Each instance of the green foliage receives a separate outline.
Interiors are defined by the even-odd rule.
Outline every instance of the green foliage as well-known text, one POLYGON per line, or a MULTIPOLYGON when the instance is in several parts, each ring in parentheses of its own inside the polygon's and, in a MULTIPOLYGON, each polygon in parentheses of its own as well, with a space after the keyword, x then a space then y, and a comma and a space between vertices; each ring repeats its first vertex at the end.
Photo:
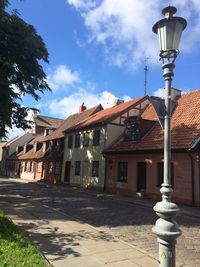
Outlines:
POLYGON ((28 267, 46 267, 48 266, 41 254, 37 250, 35 246, 31 244, 27 237, 9 220, 1 210, 0 212, 0 267, 23 267, 21 266, 28 267))
POLYGON ((6 136, 6 126, 12 128, 13 125, 19 128, 26 129, 28 125, 25 118, 30 107, 25 107, 21 105, 23 95, 31 95, 35 100, 39 101, 39 93, 43 93, 46 90, 50 90, 50 89, 46 81, 46 76, 40 63, 41 60, 48 63, 48 52, 42 38, 37 33, 34 27, 23 21, 15 10, 11 15, 5 9, 8 4, 8 0, 0 0, 0 138, 6 136))

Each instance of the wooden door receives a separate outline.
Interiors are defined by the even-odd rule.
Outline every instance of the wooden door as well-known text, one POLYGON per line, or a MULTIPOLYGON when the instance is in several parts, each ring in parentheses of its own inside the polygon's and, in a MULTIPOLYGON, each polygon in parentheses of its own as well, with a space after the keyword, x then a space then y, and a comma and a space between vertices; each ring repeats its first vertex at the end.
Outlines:
POLYGON ((70 180, 71 166, 71 162, 70 161, 66 161, 65 164, 65 169, 64 182, 68 182, 69 184, 70 180))
POLYGON ((144 193, 146 190, 146 162, 138 162, 137 165, 137 180, 138 178, 137 187, 137 191, 139 192, 143 191, 144 193))

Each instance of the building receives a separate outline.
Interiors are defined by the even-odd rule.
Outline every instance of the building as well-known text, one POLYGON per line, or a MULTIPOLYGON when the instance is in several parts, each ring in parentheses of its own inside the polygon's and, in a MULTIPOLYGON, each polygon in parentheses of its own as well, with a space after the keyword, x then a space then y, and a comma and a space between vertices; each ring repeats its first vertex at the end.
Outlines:
POLYGON ((114 140, 119 137, 124 130, 124 122, 126 118, 133 115, 137 115, 143 112, 143 111, 149 103, 148 97, 141 97, 124 103, 120 103, 113 107, 102 110, 88 117, 71 127, 65 130, 65 144, 63 162, 61 181, 69 183, 73 185, 77 185, 85 187, 94 187, 102 190, 104 188, 104 184, 106 168, 105 159, 102 153, 114 140))
MULTIPOLYGON (((15 138, 15 139, 8 142, 4 145, 10 147, 9 152, 6 157, 7 166, 7 170, 6 175, 12 177, 17 177, 33 179, 37 178, 37 174, 35 174, 35 170, 39 169, 33 158, 39 159, 42 154, 42 141, 44 137, 51 133, 64 122, 64 120, 45 116, 39 115, 34 116, 34 120, 31 125, 32 128, 24 136, 15 138), (24 138, 27 136, 30 138, 24 138)), ((40 175, 44 174, 41 170, 40 175)), ((38 163, 38 160, 35 161, 38 163)))
POLYGON ((13 161, 9 161, 9 158, 18 151, 19 148, 24 146, 24 144, 30 142, 34 137, 34 135, 30 133, 25 133, 24 135, 20 136, 18 136, 7 142, 2 146, 3 153, 2 156, 2 175, 5 175, 13 177, 14 176, 18 176, 19 174, 19 165, 17 161, 15 165, 15 162, 13 161))
MULTIPOLYGON (((42 129, 43 135, 36 136, 32 141, 28 143, 16 153, 12 155, 9 159, 12 162, 18 162, 18 165, 20 165, 20 176, 21 178, 41 180, 43 179, 48 182, 56 183, 60 182, 64 145, 64 135, 63 131, 75 125, 80 121, 97 112, 102 109, 101 105, 88 109, 83 105, 80 108, 79 112, 69 116, 66 120, 62 120, 62 122, 58 128, 54 130, 48 131, 46 129, 42 129)), ((41 123, 39 128, 41 130, 41 123)), ((55 120, 54 118, 54 126, 55 124, 55 120)), ((44 123, 42 127, 45 127, 44 123)))
MULTIPOLYGON (((135 194, 137 191, 154 199, 158 199, 162 196, 159 191, 163 180, 163 130, 160 123, 156 107, 153 102, 140 116, 128 118, 125 122, 126 126, 125 131, 119 139, 104 151, 107 162, 106 182, 105 185, 107 192, 123 194, 135 194)), ((191 204, 200 206, 200 89, 184 94, 178 98, 172 117, 171 127, 171 145, 172 149, 171 168, 172 186, 174 191, 172 200, 178 203, 191 204)))
POLYGON ((0 140, 0 175, 3 175, 5 169, 4 165, 5 166, 3 155, 3 148, 2 148, 6 142, 5 140, 0 140))

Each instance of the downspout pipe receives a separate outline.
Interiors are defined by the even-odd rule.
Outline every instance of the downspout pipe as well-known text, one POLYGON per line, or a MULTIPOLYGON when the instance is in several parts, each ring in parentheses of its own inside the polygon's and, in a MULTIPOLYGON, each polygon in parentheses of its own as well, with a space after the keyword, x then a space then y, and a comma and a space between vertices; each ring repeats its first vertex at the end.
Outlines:
POLYGON ((192 203, 193 207, 195 203, 195 199, 194 194, 195 196, 194 187, 194 160, 191 154, 189 153, 188 152, 189 159, 190 157, 191 167, 191 175, 192 189, 192 203))

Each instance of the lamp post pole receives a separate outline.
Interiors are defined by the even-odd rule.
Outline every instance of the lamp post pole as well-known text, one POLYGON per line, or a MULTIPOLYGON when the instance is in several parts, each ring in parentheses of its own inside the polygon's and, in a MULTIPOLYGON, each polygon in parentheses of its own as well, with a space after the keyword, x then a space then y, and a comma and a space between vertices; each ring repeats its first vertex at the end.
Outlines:
POLYGON ((155 225, 152 230, 158 236, 159 250, 159 267, 175 267, 175 250, 176 238, 182 234, 175 220, 174 219, 179 211, 178 206, 174 203, 171 202, 171 198, 173 190, 171 184, 171 117, 172 113, 171 108, 171 86, 173 75, 174 77, 173 70, 175 66, 174 62, 178 53, 178 45, 180 38, 182 32, 186 26, 186 21, 182 18, 173 16, 176 12, 176 8, 170 6, 162 10, 162 12, 165 16, 165 18, 156 23, 153 27, 153 31, 159 36, 160 48, 160 56, 162 60, 163 77, 165 81, 165 101, 164 122, 164 180, 161 186, 162 201, 158 202, 154 207, 154 210, 160 218, 157 220, 155 225))

